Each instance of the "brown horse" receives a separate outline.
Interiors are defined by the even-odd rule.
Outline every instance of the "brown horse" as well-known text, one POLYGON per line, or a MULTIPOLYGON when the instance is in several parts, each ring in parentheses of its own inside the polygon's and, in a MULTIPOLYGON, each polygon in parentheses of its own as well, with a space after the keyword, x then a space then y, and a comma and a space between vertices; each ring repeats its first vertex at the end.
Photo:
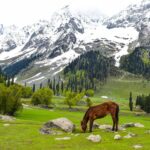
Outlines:
POLYGON ((84 116, 82 121, 81 122, 81 127, 84 133, 86 131, 88 120, 89 122, 89 131, 92 132, 92 128, 94 120, 100 118, 102 118, 109 114, 111 114, 113 122, 113 124, 112 131, 116 130, 117 132, 118 128, 118 124, 119 118, 118 116, 119 112, 119 105, 113 102, 109 101, 110 102, 105 102, 99 105, 90 107, 86 112, 84 116))

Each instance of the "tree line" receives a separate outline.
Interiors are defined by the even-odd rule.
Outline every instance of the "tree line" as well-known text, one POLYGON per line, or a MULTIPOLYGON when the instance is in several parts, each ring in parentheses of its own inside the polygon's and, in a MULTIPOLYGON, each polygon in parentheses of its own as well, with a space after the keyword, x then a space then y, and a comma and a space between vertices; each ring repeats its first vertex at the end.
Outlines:
POLYGON ((149 95, 145 96, 147 95, 138 95, 136 99, 136 106, 140 106, 141 109, 148 113, 150 113, 150 93, 149 95))
POLYGON ((141 47, 137 47, 133 52, 128 55, 122 56, 120 62, 120 68, 125 70, 126 71, 130 72, 135 74, 142 75, 147 79, 150 80, 150 49, 148 48, 141 47))
POLYGON ((96 86, 98 82, 105 83, 107 79, 111 72, 112 68, 114 68, 114 59, 112 58, 108 58, 102 55, 100 51, 90 51, 83 54, 68 65, 64 70, 64 74, 66 81, 67 79, 66 88, 68 90, 70 90, 74 92, 81 92, 84 90, 86 90, 91 89, 96 90, 96 86))

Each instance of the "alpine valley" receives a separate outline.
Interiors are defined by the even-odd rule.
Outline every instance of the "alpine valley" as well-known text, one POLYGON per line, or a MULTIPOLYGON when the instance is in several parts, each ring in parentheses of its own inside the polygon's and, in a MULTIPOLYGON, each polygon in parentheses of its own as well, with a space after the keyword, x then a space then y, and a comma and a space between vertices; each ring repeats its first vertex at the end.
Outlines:
POLYGON ((127 8, 114 16, 110 18, 103 15, 96 17, 84 13, 79 11, 77 12, 71 10, 70 6, 66 6, 54 13, 49 20, 41 20, 38 22, 31 25, 27 25, 23 27, 18 27, 14 25, 10 26, 6 26, 0 23, 0 64, 4 72, 11 77, 15 77, 17 82, 26 83, 30 85, 34 84, 36 82, 38 84, 54 77, 63 71, 65 67, 76 59, 81 55, 91 51, 98 51, 106 58, 110 59, 110 58, 114 59, 115 66, 135 74, 143 74, 143 70, 135 71, 134 68, 139 68, 132 61, 136 60, 137 62, 141 61, 141 67, 145 61, 147 65, 145 76, 149 76, 150 71, 150 67, 148 68, 150 64, 150 0, 145 0, 140 3, 128 6, 127 8), (134 54, 140 56, 134 58, 134 54))

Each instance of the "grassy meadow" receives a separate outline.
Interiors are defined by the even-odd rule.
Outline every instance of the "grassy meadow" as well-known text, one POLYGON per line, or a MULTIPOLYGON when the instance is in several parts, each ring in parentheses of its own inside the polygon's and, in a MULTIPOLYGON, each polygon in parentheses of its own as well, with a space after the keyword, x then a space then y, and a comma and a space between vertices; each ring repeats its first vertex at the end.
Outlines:
MULTIPOLYGON (((68 106, 64 104, 64 97, 54 97, 52 101, 55 105, 54 109, 49 110, 35 107, 31 106, 30 105, 30 99, 22 99, 23 103, 25 103, 30 106, 23 108, 23 110, 16 115, 16 120, 9 122, 0 121, 0 150, 51 150, 55 149, 60 150, 64 149, 67 150, 99 150, 97 149, 106 150, 114 149, 119 150, 134 150, 133 145, 139 144, 143 146, 142 149, 145 150, 149 150, 150 144, 150 134, 145 133, 145 131, 150 130, 150 115, 148 114, 137 116, 135 109, 133 112, 129 112, 128 101, 129 92, 132 91, 135 100, 135 96, 142 93, 148 95, 150 87, 150 83, 145 81, 139 80, 119 80, 111 79, 95 95, 92 99, 94 105, 98 104, 107 100, 100 97, 104 95, 121 105, 120 106, 119 123, 120 125, 125 123, 134 122, 138 122, 144 125, 144 128, 131 127, 126 129, 126 131, 117 131, 122 136, 124 136, 131 132, 136 134, 136 136, 130 139, 123 138, 120 140, 114 140, 115 132, 108 132, 104 130, 98 129, 93 129, 93 134, 97 135, 98 134, 102 137, 102 141, 98 143, 94 143, 85 139, 92 133, 87 132, 82 134, 80 127, 80 121, 81 121, 85 111, 88 108, 85 106, 75 106, 73 107, 75 111, 69 111, 68 106), (39 130, 45 122, 52 119, 58 118, 60 117, 65 117, 71 120, 76 126, 76 130, 73 134, 69 133, 65 133, 62 135, 42 135, 39 130), (71 137, 71 140, 62 140, 58 141, 54 139, 58 137, 71 137), (9 124, 9 126, 4 126, 4 124, 9 124)), ((104 117, 106 118, 96 120, 97 123, 102 124, 113 124, 110 116, 104 117)))

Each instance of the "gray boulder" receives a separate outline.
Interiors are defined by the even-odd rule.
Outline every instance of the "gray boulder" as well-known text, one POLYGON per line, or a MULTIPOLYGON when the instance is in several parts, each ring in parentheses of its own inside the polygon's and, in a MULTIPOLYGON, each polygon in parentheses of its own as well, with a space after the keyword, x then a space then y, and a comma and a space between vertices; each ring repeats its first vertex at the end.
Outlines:
POLYGON ((6 115, 0 115, 0 120, 7 121, 14 121, 16 119, 14 117, 6 115))
POLYGON ((51 120, 45 123, 41 129, 40 130, 41 133, 44 134, 50 134, 55 135, 64 133, 61 131, 68 132, 73 132, 75 130, 75 126, 71 121, 66 118, 60 118, 52 120, 51 120))

